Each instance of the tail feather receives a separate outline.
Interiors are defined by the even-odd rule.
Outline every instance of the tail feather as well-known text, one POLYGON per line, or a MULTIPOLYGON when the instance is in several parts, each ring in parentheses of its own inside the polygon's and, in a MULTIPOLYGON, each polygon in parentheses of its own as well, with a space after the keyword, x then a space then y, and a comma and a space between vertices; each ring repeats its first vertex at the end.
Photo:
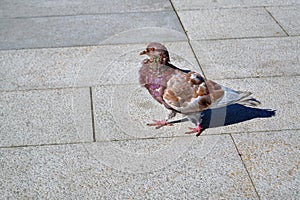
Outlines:
POLYGON ((238 103, 245 106, 250 106, 254 107, 259 105, 262 103, 256 99, 252 97, 249 98, 241 99, 241 100, 236 103, 238 103))
POLYGON ((222 107, 232 104, 238 103, 244 105, 252 106, 256 106, 260 104, 260 102, 254 98, 249 96, 253 93, 249 92, 237 91, 234 90, 223 86, 224 94, 222 98, 218 101, 213 104, 211 108, 215 108, 222 107))

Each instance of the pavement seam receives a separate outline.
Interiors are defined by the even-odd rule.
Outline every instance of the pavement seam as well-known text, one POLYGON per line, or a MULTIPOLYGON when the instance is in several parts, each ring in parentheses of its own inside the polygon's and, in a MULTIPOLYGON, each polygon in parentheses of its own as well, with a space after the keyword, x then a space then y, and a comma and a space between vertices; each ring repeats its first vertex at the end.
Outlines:
MULTIPOLYGON (((183 134, 181 135, 174 136, 146 137, 135 138, 119 139, 103 140, 91 141, 66 142, 60 143, 49 143, 35 144, 31 144, 4 146, 6 145, 0 146, 0 151, 1 149, 20 148, 33 147, 54 146, 73 145, 86 144, 99 143, 118 142, 122 142, 138 140, 150 140, 161 139, 182 138, 195 137, 197 136, 192 135, 190 136, 183 134)), ((232 136, 233 135, 251 134, 256 133, 275 133, 283 131, 299 131, 300 129, 282 129, 278 130, 272 130, 266 131, 268 130, 254 131, 247 131, 231 133, 216 133, 206 134, 204 133, 197 137, 199 138, 199 139, 203 137, 223 136, 228 135, 232 136)))
POLYGON ((283 35, 273 36, 269 35, 271 36, 255 36, 239 37, 235 37, 229 38, 231 37, 223 38, 210 38, 204 39, 206 38, 200 39, 196 39, 191 41, 215 41, 232 40, 239 40, 256 39, 271 39, 284 38, 299 37, 300 35, 283 35))
MULTIPOLYGON (((258 130, 248 131, 234 132, 228 133, 230 132, 226 133, 226 132, 224 133, 220 133, 223 134, 229 134, 233 135, 244 134, 259 133, 274 133, 284 131, 298 131, 300 130, 299 128, 296 128, 292 129, 283 129, 267 130, 258 130)), ((210 135, 212 135, 211 133, 210 135)), ((218 135, 217 133, 216 135, 218 135)))
POLYGON ((44 18, 52 18, 59 17, 57 18, 68 17, 86 16, 91 16, 108 15, 118 15, 135 14, 152 13, 170 12, 173 11, 172 8, 168 8, 170 9, 158 10, 146 11, 148 10, 142 11, 124 12, 116 12, 100 13, 102 12, 96 13, 80 13, 76 14, 58 15, 48 15, 30 16, 10 17, 0 17, 0 20, 21 19, 27 19, 44 18))
MULTIPOLYGON (((29 88, 21 89, 1 90, 0 88, 0 93, 7 93, 22 92, 39 91, 58 90, 83 89, 87 88, 100 87, 112 87, 125 86, 129 86, 140 85, 137 83, 124 83, 122 84, 98 84, 86 86, 73 86, 71 87, 67 86, 63 87, 43 88, 29 88)), ((255 79, 259 79, 278 78, 296 78, 300 77, 300 73, 299 75, 289 75, 287 76, 283 75, 263 76, 256 77, 256 76, 236 77, 220 78, 214 79, 214 81, 233 80, 255 79)))
POLYGON ((91 112, 91 114, 92 128, 93 138, 93 142, 96 142, 96 138, 95 125, 95 121, 94 110, 93 95, 92 87, 89 87, 90 95, 91 112))
POLYGON ((277 78, 287 78, 296 77, 300 77, 300 74, 295 74, 297 75, 280 75, 264 76, 253 76, 237 77, 231 77, 225 78, 227 77, 221 78, 217 78, 213 80, 215 81, 230 80, 237 80, 252 79, 262 79, 277 78))
POLYGON ((18 92, 22 92, 39 91, 43 91, 60 90, 68 90, 81 89, 85 89, 89 87, 90 86, 75 86, 77 87, 71 86, 72 87, 68 86, 64 86, 66 87, 53 87, 37 88, 29 88, 19 89, 15 89, 1 90, 0 88, 0 93, 7 93, 18 92))
MULTIPOLYGON (((181 136, 175 136, 157 137, 134 138, 122 139, 117 139, 105 140, 91 141, 73 142, 55 143, 50 143, 32 144, 16 145, 4 146, 0 146, 0 150, 3 149, 8 149, 21 148, 40 147, 55 146, 74 145, 98 143, 103 143, 118 142, 122 142, 138 140, 145 140, 162 139, 177 138, 192 137, 183 135, 181 136)), ((204 136, 200 136, 198 137, 202 137, 204 136)), ((210 135, 205 135, 208 136, 210 135)))
POLYGON ((289 7, 296 6, 300 5, 300 4, 290 4, 288 5, 273 5, 275 6, 269 5, 260 5, 254 6, 256 5, 250 6, 252 5, 246 6, 238 6, 228 7, 224 6, 219 7, 215 6, 217 7, 204 7, 194 8, 190 8, 178 9, 178 11, 193 11, 210 10, 218 10, 235 9, 252 9, 268 7, 289 7))
POLYGON ((169 0, 174 12, 175 12, 175 13, 182 28, 186 36, 187 40, 188 43, 191 50, 198 65, 201 71, 203 76, 206 78, 204 71, 197 56, 195 51, 194 50, 192 46, 191 41, 183 24, 177 11, 176 10, 175 6, 172 1, 173 0, 169 0))
POLYGON ((264 8, 265 10, 271 17, 282 30, 288 37, 289 35, 288 33, 279 22, 272 14, 265 6, 264 8))
POLYGON ((33 144, 16 145, 6 146, 0 146, 0 150, 3 149, 9 149, 22 148, 39 147, 55 146, 72 145, 85 144, 89 144, 92 142, 90 141, 83 141, 81 142, 73 142, 57 143, 49 143, 33 144))
MULTIPOLYGON (((2 51, 16 51, 29 50, 48 49, 53 49, 62 48, 60 49, 67 48, 74 48, 93 47, 113 46, 126 45, 145 45, 145 42, 131 42, 127 43, 113 43, 99 44, 95 44, 75 45, 77 44, 70 46, 60 46, 40 47, 28 47, 14 48, 10 48, 8 49, 4 48, 0 49, 0 53, 2 51)), ((297 35, 292 35, 286 36, 288 35, 268 36, 257 36, 241 37, 215 38, 200 39, 190 40, 191 42, 194 41, 214 41, 231 40, 235 40, 260 39, 264 39, 283 38, 289 38, 296 37, 296 38, 300 36, 300 34, 295 34, 297 35)), ((167 43, 188 42, 188 37, 187 40, 173 40, 165 41, 163 42, 167 43)))
MULTIPOLYGON (((100 15, 108 15, 121 14, 119 15, 126 14, 146 13, 166 12, 175 10, 174 9, 174 8, 172 0, 169 0, 171 4, 171 7, 169 8, 164 9, 160 10, 154 10, 146 11, 148 10, 132 11, 128 12, 124 11, 120 12, 105 12, 85 13, 70 14, 62 15, 64 14, 50 15, 46 15, 30 16, 26 16, 8 17, 0 17, 0 20, 4 19, 19 19, 38 18, 43 18, 60 17, 64 17, 81 16, 100 15)), ((300 5, 300 4, 291 4, 287 5, 260 5, 254 6, 256 5, 250 6, 252 5, 246 6, 221 7, 208 7, 192 8, 178 9, 178 11, 188 11, 207 10, 227 9, 245 9, 271 7, 289 7, 296 6, 300 5)))
POLYGON ((229 134, 236 150, 236 152, 237 152, 240 159, 249 178, 252 185, 257 196, 259 200, 261 199, 259 194, 256 188, 253 180, 250 174, 250 173, 247 168, 245 163, 244 162, 242 158, 242 154, 240 153, 236 143, 232 135, 230 134, 229 134))
MULTIPOLYGON (((90 44, 82 44, 84 45, 73 44, 69 46, 68 45, 60 46, 45 46, 29 47, 11 48, 0 48, 0 51, 13 51, 24 50, 47 49, 66 48, 71 48, 90 47, 94 47, 111 46, 115 46, 124 45, 122 46, 131 45, 144 45, 148 42, 144 41, 140 41, 142 42, 131 42, 121 43, 123 42, 117 43, 108 43, 90 44)), ((185 42, 188 40, 182 39, 177 39, 173 40, 168 40, 163 42, 170 43, 181 42, 185 42)), ((173 30, 177 31, 178 30, 172 29, 173 30)), ((182 32, 178 31, 179 32, 183 34, 182 32)))

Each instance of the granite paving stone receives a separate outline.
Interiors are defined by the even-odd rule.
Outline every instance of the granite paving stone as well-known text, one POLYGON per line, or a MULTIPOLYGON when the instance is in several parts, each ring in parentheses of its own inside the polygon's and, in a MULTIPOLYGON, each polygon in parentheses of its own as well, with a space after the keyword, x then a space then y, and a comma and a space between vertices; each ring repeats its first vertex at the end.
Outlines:
POLYGON ((164 28, 165 36, 160 38, 166 41, 186 40, 186 39, 182 33, 184 33, 175 13, 172 11, 164 11, 160 12, 136 13, 122 13, 91 15, 58 16, 50 17, 19 18, 11 19, 0 19, 0 23, 1 27, 0 32, 0 49, 16 49, 29 48, 52 47, 77 46, 88 45, 97 45, 105 43, 127 43, 148 42, 149 36, 146 31, 145 32, 145 37, 139 32, 134 30, 143 30, 153 28, 155 33, 156 32, 164 28), (120 34, 125 31, 132 33, 129 38, 124 37, 118 40, 109 40, 110 37, 120 34), (175 30, 178 34, 171 38, 170 35, 166 34, 166 30, 175 30))
POLYGON ((125 0, 121 1, 115 0, 101 0, 101 2, 95 0, 77 1, 67 0, 45 1, 31 0, 27 1, 17 0, 12 0, 8 1, 2 1, 0 9, 0 18, 14 18, 29 17, 48 16, 71 15, 97 14, 102 13, 113 13, 136 12, 145 12, 154 11, 171 10, 172 8, 170 2, 167 0, 125 0))
POLYGON ((271 13, 274 17, 279 23, 287 32, 290 35, 300 35, 300 24, 299 20, 300 16, 300 5, 296 5, 298 6, 279 7, 267 7, 267 10, 271 12, 271 13))
POLYGON ((280 6, 295 5, 299 4, 299 1, 295 0, 255 0, 251 1, 235 0, 221 0, 217 1, 211 0, 203 0, 199 1, 189 0, 172 0, 173 3, 177 11, 178 10, 189 10, 204 9, 225 8, 247 7, 270 6, 280 6))
POLYGON ((298 199, 300 194, 299 183, 300 185, 300 171, 299 167, 300 163, 300 146, 299 148, 300 141, 299 130, 293 130, 291 131, 267 132, 243 134, 234 134, 233 136, 239 151, 248 170, 261 199, 298 199))
POLYGON ((280 27, 276 23, 270 15, 262 8, 236 8, 232 9, 214 9, 204 10, 182 11, 178 12, 179 16, 188 35, 191 40, 210 39, 239 38, 252 37, 263 37, 284 36, 285 34, 280 27))
POLYGON ((273 7, 278 6, 284 6, 299 5, 300 3, 298 0, 255 0, 251 1, 242 1, 246 4, 244 5, 253 6, 275 6, 273 7))
MULTIPOLYGON (((203 0, 199 1, 183 0, 137 0, 37 1, 5 0, 0 2, 0 178, 0 197, 4 199, 298 199, 300 189, 299 153, 300 113, 299 72, 299 12, 300 0, 256 0, 252 1, 234 0, 203 0), (146 89, 140 86, 138 79, 138 71, 145 56, 138 55, 152 41, 163 43, 169 49, 171 63, 181 68, 188 68, 203 74, 208 78, 236 90, 249 91, 262 103, 255 108, 237 104, 222 108, 205 111, 202 126, 208 128, 199 136, 183 134, 190 128, 196 126, 190 122, 180 123, 158 129, 145 125, 153 120, 165 119, 170 111, 153 99, 146 89)), ((183 118, 178 113, 174 119, 183 118)))
POLYGON ((240 0, 224 0, 220 1, 204 0, 200 1, 186 0, 172 0, 173 3, 175 7, 175 9, 180 11, 182 10, 186 10, 205 9, 224 8, 229 8, 242 6, 243 4, 244 3, 240 0))
MULTIPOLYGON (((184 133, 188 130, 188 126, 195 126, 189 123, 184 123, 174 126, 157 129, 145 125, 155 120, 160 120, 165 119, 170 112, 153 99, 146 89, 137 84, 130 84, 132 85, 101 86, 93 88, 93 97, 95 117, 95 132, 97 141, 107 141, 124 139, 147 138, 169 137, 180 136, 184 136, 184 133)), ((183 116, 177 115, 178 119, 183 116)))
POLYGON ((15 146, 47 144, 53 144, 77 142, 92 141, 93 139, 93 135, 92 131, 89 89, 82 88, 80 89, 64 89, 40 90, 1 92, 0 99, 0 146, 15 146))
POLYGON ((172 153, 166 154, 169 143, 164 143, 165 139, 113 142, 103 142, 90 144, 64 145, 20 148, 0 148, 0 156, 1 164, 0 192, 2 197, 18 199, 27 198, 87 198, 91 199, 100 198, 124 199, 183 198, 245 198, 258 199, 249 178, 229 136, 207 136, 198 138, 192 137, 186 138, 182 144, 186 144, 189 148, 181 146, 182 153, 174 157, 172 153), (153 153, 158 155, 155 160, 147 160, 147 168, 151 171, 130 172, 130 169, 145 169, 140 159, 131 159, 135 157, 153 157, 153 153), (116 144, 119 149, 106 148, 116 144), (149 151, 145 150, 150 146, 156 147, 149 151), (113 162, 108 159, 116 158, 113 162), (169 161, 164 163, 165 158, 169 161), (139 149, 138 153, 134 149, 139 149))
POLYGON ((39 49, 10 50, 4 51, 0 51, 0 64, 1 68, 0 75, 0 90, 3 91, 19 90, 34 89, 43 89, 65 87, 74 87, 76 80, 76 78, 83 67, 85 62, 85 57, 93 47, 71 47, 69 48, 61 48, 39 49))
POLYGON ((194 50, 207 77, 213 79, 225 79, 236 78, 255 77, 278 76, 295 76, 300 74, 299 70, 300 64, 299 59, 300 37, 279 37, 275 38, 243 39, 209 41, 193 41, 192 44, 194 50))
MULTIPOLYGON (((299 87, 298 83, 300 79, 300 77, 281 77, 259 78, 236 79, 224 80, 217 80, 218 83, 240 91, 249 91, 253 93, 253 97, 260 101, 262 103, 256 108, 263 109, 276 110, 276 115, 270 118, 269 113, 264 110, 247 109, 243 107, 234 108, 230 113, 239 112, 244 112, 243 118, 250 120, 227 126, 207 129, 204 133, 209 134, 231 133, 250 132, 280 130, 291 130, 300 128, 299 123, 300 119, 298 113, 300 112, 298 104, 299 105, 300 94, 298 89, 299 87), (263 118, 263 116, 269 116, 268 118, 263 118)), ((226 116, 226 109, 221 109, 216 117, 222 119, 226 116)), ((224 121, 220 121, 218 125, 224 124, 224 121)))
MULTIPOLYGON (((138 83, 138 71, 145 56, 140 56, 139 53, 146 48, 147 44, 144 43, 140 44, 106 45, 98 46, 55 48, 14 50, 0 51, 0 65, 2 70, 0 72, 0 90, 4 91, 34 89, 63 88, 68 87, 86 87, 98 85, 102 85, 138 83)), ((183 68, 188 68, 201 71, 187 42, 163 42, 169 48, 172 63, 183 68)))

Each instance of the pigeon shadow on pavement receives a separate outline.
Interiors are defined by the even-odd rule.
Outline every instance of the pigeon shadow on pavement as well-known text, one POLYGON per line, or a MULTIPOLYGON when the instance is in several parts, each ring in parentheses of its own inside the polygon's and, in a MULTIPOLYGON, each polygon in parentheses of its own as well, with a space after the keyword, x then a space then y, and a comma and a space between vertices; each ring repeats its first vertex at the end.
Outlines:
POLYGON ((257 118, 268 118, 276 115, 276 110, 266 109, 262 109, 244 106, 244 105, 237 104, 233 104, 226 107, 212 109, 206 110, 202 112, 203 115, 201 125, 204 129, 209 128, 224 126, 230 125, 257 118))

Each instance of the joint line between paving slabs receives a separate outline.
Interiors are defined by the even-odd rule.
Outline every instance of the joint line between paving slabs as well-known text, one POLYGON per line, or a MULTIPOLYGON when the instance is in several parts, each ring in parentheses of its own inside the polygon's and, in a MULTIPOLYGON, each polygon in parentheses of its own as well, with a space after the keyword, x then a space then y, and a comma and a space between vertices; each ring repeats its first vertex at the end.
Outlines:
POLYGON ((278 25, 284 32, 287 36, 289 36, 288 32, 284 29, 282 25, 278 22, 269 10, 264 6, 264 8, 266 11, 278 25))
POLYGON ((261 199, 259 194, 252 179, 248 170, 242 158, 242 154, 240 153, 233 137, 232 134, 229 134, 237 152, 244 167, 249 178, 252 185, 257 196, 259 200, 261 199))
POLYGON ((178 19, 181 26, 184 31, 188 41, 188 43, 191 49, 193 54, 200 69, 204 77, 206 78, 204 71, 201 66, 200 62, 197 57, 195 52, 191 44, 191 42, 186 30, 185 29, 181 20, 178 14, 172 1, 173 0, 169 0, 170 3, 178 19))
POLYGON ((93 100, 93 96, 92 87, 89 87, 90 91, 90 95, 91 111, 92 126, 93 138, 93 142, 97 142, 96 141, 95 125, 94 110, 93 100))

